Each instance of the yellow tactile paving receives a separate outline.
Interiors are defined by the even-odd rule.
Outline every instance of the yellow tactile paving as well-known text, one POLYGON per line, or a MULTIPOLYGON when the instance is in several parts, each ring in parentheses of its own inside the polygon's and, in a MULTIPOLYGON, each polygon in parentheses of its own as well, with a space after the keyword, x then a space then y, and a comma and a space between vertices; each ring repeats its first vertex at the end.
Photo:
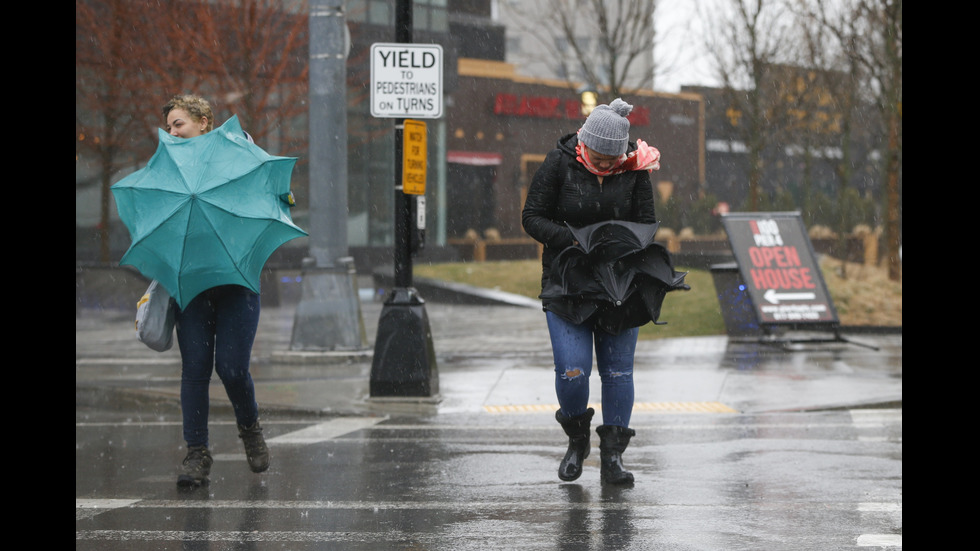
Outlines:
MULTIPOLYGON (((737 413, 737 411, 719 402, 641 402, 634 404, 634 411, 655 412, 700 413, 737 413)), ((486 412, 494 414, 519 413, 552 412, 558 409, 557 404, 535 404, 533 405, 513 405, 483 406, 486 412)), ((596 404, 589 405, 597 410, 601 409, 600 405, 596 404)))

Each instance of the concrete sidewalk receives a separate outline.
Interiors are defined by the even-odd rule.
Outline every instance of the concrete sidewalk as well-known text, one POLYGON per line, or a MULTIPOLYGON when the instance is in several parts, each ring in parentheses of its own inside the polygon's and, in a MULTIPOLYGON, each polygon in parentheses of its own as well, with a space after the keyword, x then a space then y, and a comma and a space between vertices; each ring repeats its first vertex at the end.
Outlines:
MULTIPOLYGON (((550 342, 541 308, 522 306, 467 305, 426 302, 438 370, 438 396, 420 399, 370 398, 369 387, 374 341, 383 304, 365 297, 361 304, 368 344, 363 351, 312 353, 289 351, 295 304, 263 308, 253 354, 252 373, 260 406, 266 413, 344 415, 403 413, 429 415, 480 414, 514 411, 549 411, 556 410, 550 342)), ((668 339, 639 342, 635 362, 636 414, 674 412, 741 413, 875 407, 902 407, 902 334, 867 334, 847 336, 855 342, 808 342, 808 335, 797 335, 804 342, 776 343, 730 339, 724 336, 668 339)), ((180 360, 176 347, 164 353, 155 353, 137 341, 129 311, 85 309, 76 314, 76 405, 99 398, 109 392, 139 400, 163 400, 176 403, 179 398, 180 360)), ((231 407, 216 376, 212 385, 212 408, 231 407)), ((599 397, 598 376, 592 378, 593 397, 599 397)))

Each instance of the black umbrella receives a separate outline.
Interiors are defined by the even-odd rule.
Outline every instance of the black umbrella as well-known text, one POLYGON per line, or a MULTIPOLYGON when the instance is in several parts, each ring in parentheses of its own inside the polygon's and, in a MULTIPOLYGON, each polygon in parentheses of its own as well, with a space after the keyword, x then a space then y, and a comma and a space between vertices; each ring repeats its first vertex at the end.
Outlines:
POLYGON ((690 288, 683 282, 687 272, 675 272, 668 250, 653 240, 659 224, 644 224, 622 221, 608 221, 580 228, 571 228, 577 243, 560 252, 552 262, 547 285, 540 296, 548 302, 548 309, 576 324, 591 321, 597 326, 611 333, 617 333, 627 328, 640 326, 650 321, 657 323, 664 297, 668 291, 690 288))
POLYGON ((578 243, 578 247, 595 263, 608 262, 642 250, 655 241, 654 237, 659 227, 659 223, 647 224, 614 220, 576 228, 569 226, 575 239, 578 243))

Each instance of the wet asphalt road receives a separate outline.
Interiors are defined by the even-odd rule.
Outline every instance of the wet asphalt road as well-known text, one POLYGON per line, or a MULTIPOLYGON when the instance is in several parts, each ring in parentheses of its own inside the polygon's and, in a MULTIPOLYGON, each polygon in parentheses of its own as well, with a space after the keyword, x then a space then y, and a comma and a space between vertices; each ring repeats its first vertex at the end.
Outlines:
MULTIPOLYGON (((175 375, 165 356, 147 356, 112 331, 130 320, 76 320, 76 549, 484 550, 489 549, 608 550, 778 550, 901 549, 902 541, 901 335, 854 337, 881 347, 876 351, 846 343, 786 348, 713 340, 652 344, 638 352, 636 433, 623 461, 637 478, 632 488, 609 487, 599 483, 597 437, 582 477, 573 483, 560 482, 555 473, 566 443, 552 414, 547 355, 542 353, 537 318, 516 310, 450 308, 429 305, 440 368, 441 401, 413 406, 371 403, 362 395, 370 360, 311 374, 311 365, 278 369, 263 351, 282 343, 283 329, 267 328, 254 369, 273 466, 264 474, 249 472, 230 410, 216 402, 211 423, 213 465, 210 485, 185 492, 175 487, 176 467, 183 456, 179 409, 174 397, 175 375), (335 408, 286 407, 277 391, 291 381, 290 397, 310 401, 294 385, 316 389, 335 408), (499 326, 477 345, 459 320, 490 312, 499 326)), ((291 313, 267 310, 262 323, 288 322, 291 313)), ((366 304, 369 334, 373 331, 370 309, 366 304)))

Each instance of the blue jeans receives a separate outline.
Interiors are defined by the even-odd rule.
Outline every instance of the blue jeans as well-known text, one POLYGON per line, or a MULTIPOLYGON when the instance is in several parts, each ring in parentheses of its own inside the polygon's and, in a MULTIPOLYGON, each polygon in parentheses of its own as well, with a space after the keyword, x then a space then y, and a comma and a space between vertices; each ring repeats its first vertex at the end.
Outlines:
POLYGON ((555 380, 556 392, 561 411, 568 417, 584 414, 588 407, 590 387, 589 380, 591 374, 594 344, 596 362, 601 380, 601 408, 603 424, 628 427, 634 402, 633 362, 639 328, 631 328, 615 336, 598 329, 594 330, 589 325, 576 325, 549 311, 546 315, 553 351, 556 376, 555 380))
POLYGON ((178 307, 176 315, 176 332, 182 359, 181 394, 184 438, 188 446, 208 445, 209 390, 212 373, 216 371, 233 406, 236 421, 243 426, 251 426, 258 418, 258 409, 249 368, 251 351, 257 329, 260 312, 260 296, 245 287, 234 285, 223 285, 206 290, 194 298, 182 312, 178 307))

